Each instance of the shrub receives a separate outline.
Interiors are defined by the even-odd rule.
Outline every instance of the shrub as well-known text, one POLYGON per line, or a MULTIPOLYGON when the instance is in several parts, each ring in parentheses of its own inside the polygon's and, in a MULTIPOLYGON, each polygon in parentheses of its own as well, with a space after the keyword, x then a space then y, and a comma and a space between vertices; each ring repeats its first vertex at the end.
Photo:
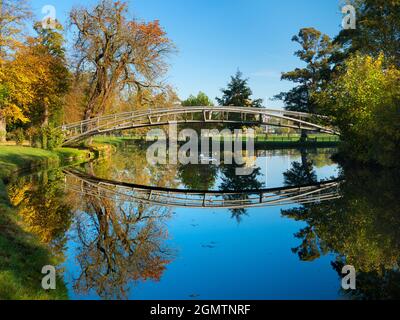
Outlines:
POLYGON ((61 146, 64 141, 64 135, 62 131, 60 129, 51 127, 47 127, 46 129, 47 139, 47 149, 50 150, 52 150, 61 147, 61 146))
POLYGON ((29 139, 30 145, 33 147, 41 147, 41 143, 40 142, 41 138, 41 134, 40 129, 38 129, 34 127, 29 127, 25 132, 27 139, 29 139))
POLYGON ((24 131, 22 128, 16 128, 9 136, 10 140, 14 140, 18 146, 23 144, 25 140, 25 136, 24 131))
POLYGON ((64 135, 61 129, 52 127, 53 126, 49 126, 42 128, 41 132, 42 140, 42 146, 44 149, 51 150, 61 147, 62 144, 64 140, 64 135))

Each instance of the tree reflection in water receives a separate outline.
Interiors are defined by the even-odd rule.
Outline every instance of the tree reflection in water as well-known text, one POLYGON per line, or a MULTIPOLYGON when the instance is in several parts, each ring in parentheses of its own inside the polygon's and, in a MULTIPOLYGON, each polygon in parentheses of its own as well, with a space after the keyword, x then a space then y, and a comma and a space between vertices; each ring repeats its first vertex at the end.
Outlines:
POLYGON ((61 170, 52 170, 19 179, 9 184, 7 189, 11 204, 17 209, 18 214, 21 218, 23 228, 28 232, 37 236, 40 241, 48 246, 58 265, 62 264, 65 260, 65 256, 68 231, 72 228, 77 236, 78 252, 77 260, 81 268, 81 274, 74 283, 74 289, 79 294, 85 294, 93 290, 103 299, 123 299, 129 296, 128 288, 133 282, 151 280, 156 281, 160 279, 168 264, 173 258, 173 252, 163 244, 167 238, 167 232, 164 223, 170 216, 170 210, 166 208, 153 207, 120 201, 116 199, 87 196, 78 197, 76 193, 65 194, 64 175, 61 170))
MULTIPOLYGON (((265 187, 264 183, 259 181, 259 179, 262 175, 261 168, 255 168, 250 175, 238 175, 236 170, 240 166, 230 165, 223 165, 221 169, 222 177, 221 190, 226 191, 237 191, 254 190, 261 189, 265 187)), ((243 217, 247 215, 247 210, 244 208, 240 208, 236 209, 231 209, 232 217, 240 223, 243 217)), ((234 194, 224 196, 225 200, 246 200, 249 196, 245 194, 234 194)))
MULTIPOLYGON (((307 227, 297 233, 296 237, 302 240, 302 244, 293 250, 302 261, 312 261, 330 252, 336 253, 337 259, 331 264, 342 278, 341 270, 344 265, 353 265, 357 271, 357 290, 342 292, 346 296, 356 299, 387 299, 400 298, 400 274, 399 270, 400 254, 400 171, 383 171, 379 170, 346 168, 340 173, 345 180, 341 185, 340 190, 342 198, 327 202, 309 204, 287 210, 282 210, 283 216, 307 223, 307 227)), ((287 182, 307 177, 310 172, 298 169, 302 166, 295 164, 291 171, 286 173, 287 182), (294 172, 299 172, 296 178, 294 172)))
POLYGON ((216 179, 218 174, 219 167, 212 164, 208 165, 204 165, 200 164, 197 165, 191 164, 187 165, 183 165, 179 166, 179 171, 178 175, 181 182, 188 190, 203 190, 205 191, 213 189, 216 183, 216 179))
POLYGON ((122 203, 117 200, 84 195, 83 203, 85 203, 84 212, 77 217, 76 225, 79 248, 77 259, 81 269, 81 274, 75 283, 74 288, 79 294, 86 294, 93 289, 102 299, 126 299, 129 295, 129 287, 133 282, 150 280, 158 281, 173 258, 173 253, 163 244, 167 238, 167 232, 163 223, 171 214, 167 208, 149 207, 142 205, 122 203))
POLYGON ((63 254, 67 240, 66 234, 71 225, 73 216, 71 203, 66 196, 64 191, 63 174, 61 170, 53 170, 49 171, 44 171, 37 174, 21 178, 9 184, 8 189, 8 193, 11 203, 17 210, 18 214, 22 220, 22 225, 25 230, 37 236, 42 243, 48 245, 54 255, 63 260, 63 254))

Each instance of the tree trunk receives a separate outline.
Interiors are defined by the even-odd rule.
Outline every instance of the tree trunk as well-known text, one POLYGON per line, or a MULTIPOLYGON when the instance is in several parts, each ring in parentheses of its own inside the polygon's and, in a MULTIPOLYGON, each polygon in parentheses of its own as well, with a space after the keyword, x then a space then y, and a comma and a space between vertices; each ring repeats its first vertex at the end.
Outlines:
POLYGON ((308 132, 307 130, 303 130, 302 128, 301 133, 301 137, 300 141, 302 142, 306 142, 308 137, 308 132))
POLYGON ((0 142, 5 142, 6 140, 6 133, 7 135, 6 126, 6 119, 5 117, 0 115, 0 142))
POLYGON ((49 109, 47 105, 46 104, 44 111, 42 126, 43 128, 48 126, 49 124, 49 109))

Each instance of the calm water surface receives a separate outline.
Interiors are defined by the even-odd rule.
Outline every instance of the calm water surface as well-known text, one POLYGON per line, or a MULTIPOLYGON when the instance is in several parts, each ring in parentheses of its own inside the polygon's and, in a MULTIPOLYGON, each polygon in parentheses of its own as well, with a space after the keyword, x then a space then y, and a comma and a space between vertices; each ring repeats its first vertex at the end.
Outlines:
POLYGON ((329 158, 337 151, 332 149, 257 151, 256 170, 249 177, 239 178, 234 174, 235 166, 152 166, 147 163, 144 148, 129 143, 110 158, 78 167, 74 169, 99 178, 154 187, 194 190, 229 190, 234 191, 308 184, 339 177, 343 179, 340 189, 341 199, 302 205, 233 209, 199 209, 167 207, 129 202, 122 197, 102 197, 95 193, 80 193, 71 189, 69 179, 62 170, 53 170, 19 178, 7 186, 10 194, 16 189, 29 191, 24 199, 33 212, 40 197, 53 198, 45 223, 40 223, 42 212, 37 212, 38 218, 29 220, 30 230, 38 235, 63 262, 59 265, 71 299, 321 299, 385 298, 399 294, 398 267, 400 242, 399 231, 400 221, 398 179, 397 173, 387 172, 376 174, 367 170, 349 171, 342 169, 329 158), (340 270, 346 264, 353 264, 358 271, 358 290, 348 294, 341 289, 340 270))

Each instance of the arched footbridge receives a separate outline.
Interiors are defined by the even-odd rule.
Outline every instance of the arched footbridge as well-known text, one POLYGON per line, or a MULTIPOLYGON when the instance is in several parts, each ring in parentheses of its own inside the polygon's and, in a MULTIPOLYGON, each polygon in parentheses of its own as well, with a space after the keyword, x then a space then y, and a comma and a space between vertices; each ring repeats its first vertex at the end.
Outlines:
POLYGON ((214 123, 239 124, 245 126, 265 125, 298 129, 335 135, 339 135, 338 131, 331 127, 324 125, 328 119, 322 116, 304 113, 258 108, 236 107, 219 107, 185 107, 127 112, 99 117, 74 123, 63 125, 61 128, 65 136, 64 145, 69 145, 94 136, 112 132, 146 127, 161 126, 171 124, 214 123))
POLYGON ((193 191, 152 187, 108 180, 95 177, 74 169, 65 169, 64 172, 66 176, 65 181, 66 190, 85 196, 91 196, 103 198, 142 203, 158 206, 189 208, 202 208, 225 209, 277 206, 296 204, 305 204, 326 201, 340 198, 340 186, 342 181, 338 180, 334 180, 317 183, 311 185, 254 190, 228 191, 193 191))

